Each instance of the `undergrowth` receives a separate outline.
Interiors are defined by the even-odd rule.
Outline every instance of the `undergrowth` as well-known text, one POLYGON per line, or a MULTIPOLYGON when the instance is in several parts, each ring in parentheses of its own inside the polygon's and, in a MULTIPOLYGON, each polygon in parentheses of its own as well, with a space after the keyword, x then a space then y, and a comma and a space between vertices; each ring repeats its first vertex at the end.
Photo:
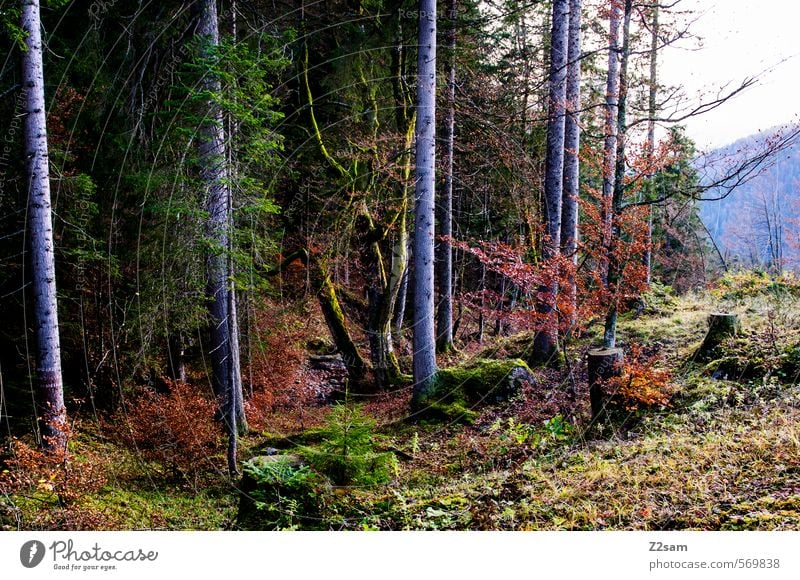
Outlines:
MULTIPOLYGON (((534 380, 508 401, 480 408, 473 425, 401 421, 410 394, 382 394, 361 407, 319 405, 310 396, 297 403, 281 399, 303 372, 288 362, 286 375, 254 387, 262 392, 259 426, 241 441, 245 473, 255 484, 247 494, 258 512, 257 529, 393 530, 397 529, 620 530, 773 530, 800 529, 800 312, 790 290, 767 283, 760 277, 725 280, 722 293, 677 298, 664 289, 643 315, 620 319, 620 339, 628 360, 617 385, 636 423, 606 425, 601 432, 587 432, 590 416, 584 367, 579 358, 591 344, 591 335, 570 344, 576 392, 566 396, 564 370, 533 368, 534 380), (704 335, 706 314, 720 309, 741 315, 743 332, 724 346, 720 360, 700 364, 690 357, 704 335)), ((0 525, 5 529, 227 529, 241 526, 239 483, 226 477, 220 426, 212 421, 214 402, 196 386, 169 383, 170 394, 145 391, 126 401, 126 412, 109 421, 76 423, 70 440, 68 460, 39 452, 32 440, 8 440, 0 457, 0 525)), ((293 332, 291 324, 261 345, 272 351, 293 332)))

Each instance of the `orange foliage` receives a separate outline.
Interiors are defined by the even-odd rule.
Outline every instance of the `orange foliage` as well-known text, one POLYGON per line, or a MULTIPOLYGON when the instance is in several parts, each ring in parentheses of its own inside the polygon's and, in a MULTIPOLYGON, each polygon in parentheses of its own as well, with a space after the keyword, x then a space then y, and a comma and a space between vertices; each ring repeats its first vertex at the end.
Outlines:
POLYGON ((249 425, 255 429, 265 429, 268 420, 276 409, 284 411, 289 409, 300 410, 311 404, 316 394, 303 372, 304 356, 303 344, 311 337, 324 331, 310 326, 317 317, 308 315, 304 317, 291 309, 268 300, 257 311, 251 332, 254 341, 251 347, 250 360, 242 365, 242 377, 246 395, 245 408, 249 425))
POLYGON ((61 505, 69 504, 82 495, 100 488, 106 481, 96 457, 83 455, 80 461, 70 459, 66 450, 57 450, 47 453, 13 437, 2 452, 9 458, 0 463, 0 493, 6 494, 37 490, 53 493, 61 505))
POLYGON ((213 398, 203 395, 197 387, 186 383, 166 381, 171 392, 167 394, 160 394, 147 388, 126 404, 109 427, 129 446, 145 458, 159 462, 166 467, 184 475, 197 475, 215 463, 213 457, 220 449, 222 429, 213 419, 216 409, 216 404, 213 398))
POLYGON ((659 360, 658 355, 646 356, 640 345, 633 344, 619 376, 608 379, 605 383, 605 390, 616 395, 627 410, 633 411, 643 407, 669 406, 673 387, 670 381, 671 375, 668 370, 657 368, 656 364, 659 360))

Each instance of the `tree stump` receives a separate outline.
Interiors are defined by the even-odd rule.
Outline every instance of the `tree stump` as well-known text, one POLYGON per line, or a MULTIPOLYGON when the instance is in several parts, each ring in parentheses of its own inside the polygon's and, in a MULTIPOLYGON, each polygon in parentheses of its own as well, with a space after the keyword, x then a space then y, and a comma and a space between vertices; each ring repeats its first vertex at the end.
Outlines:
POLYGON ((592 414, 592 418, 597 418, 603 411, 610 398, 603 390, 602 385, 604 381, 620 374, 621 366, 624 356, 622 349, 616 348, 608 349, 602 348, 590 350, 588 354, 588 376, 592 414))
POLYGON ((741 330, 740 318, 736 314, 720 313, 711 313, 708 318, 708 331, 701 345, 697 351, 695 357, 700 360, 709 360, 714 358, 716 349, 728 338, 737 336, 741 330))

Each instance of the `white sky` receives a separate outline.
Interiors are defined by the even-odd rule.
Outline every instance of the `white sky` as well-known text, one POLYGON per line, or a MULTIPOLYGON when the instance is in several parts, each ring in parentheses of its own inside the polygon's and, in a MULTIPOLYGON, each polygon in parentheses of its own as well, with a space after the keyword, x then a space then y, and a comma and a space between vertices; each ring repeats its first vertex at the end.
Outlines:
POLYGON ((691 26, 691 31, 702 40, 702 46, 695 50, 698 40, 682 41, 683 49, 669 48, 663 53, 660 74, 663 82, 673 85, 683 85, 689 98, 696 101, 700 91, 714 96, 726 84, 731 88, 739 86, 744 79, 765 72, 755 86, 742 93, 716 110, 685 122, 688 135, 694 139, 700 149, 720 146, 773 126, 800 120, 800 0, 684 0, 679 6, 695 11, 696 20, 691 26))

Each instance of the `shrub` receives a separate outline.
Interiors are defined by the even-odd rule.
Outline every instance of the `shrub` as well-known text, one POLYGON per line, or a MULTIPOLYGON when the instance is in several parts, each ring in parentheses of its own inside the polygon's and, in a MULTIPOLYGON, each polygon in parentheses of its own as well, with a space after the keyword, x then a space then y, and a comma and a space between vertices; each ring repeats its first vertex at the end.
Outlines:
POLYGON ((316 318, 308 313, 299 313, 272 300, 266 298, 252 316, 251 343, 243 345, 243 352, 249 352, 249 360, 243 362, 242 377, 247 393, 245 408, 249 425, 256 430, 274 429, 276 409, 283 411, 288 409, 301 410, 315 402, 316 393, 303 373, 304 352, 302 346, 307 340, 309 332, 315 332, 317 328, 308 328, 309 324, 306 319, 316 318))
POLYGON ((124 407, 123 411, 118 413, 112 427, 125 443, 146 459, 157 461, 177 474, 195 478, 204 470, 212 466, 212 457, 219 451, 222 429, 213 420, 217 404, 211 399, 202 395, 197 388, 187 383, 169 382, 169 394, 161 394, 149 389, 144 390, 124 407))
POLYGON ((46 453, 37 447, 12 437, 0 450, 0 529, 7 529, 6 521, 15 523, 14 527, 53 529, 96 529, 107 525, 105 516, 82 504, 82 499, 100 489, 106 482, 107 458, 71 439, 69 425, 66 426, 68 446, 66 450, 56 450, 46 453))
POLYGON ((644 407, 668 406, 673 392, 673 386, 670 381, 671 373, 667 370, 656 367, 659 360, 659 356, 645 356, 640 345, 632 344, 626 360, 623 364, 620 375, 607 379, 604 391, 613 393, 616 400, 628 411, 634 411, 644 407))

